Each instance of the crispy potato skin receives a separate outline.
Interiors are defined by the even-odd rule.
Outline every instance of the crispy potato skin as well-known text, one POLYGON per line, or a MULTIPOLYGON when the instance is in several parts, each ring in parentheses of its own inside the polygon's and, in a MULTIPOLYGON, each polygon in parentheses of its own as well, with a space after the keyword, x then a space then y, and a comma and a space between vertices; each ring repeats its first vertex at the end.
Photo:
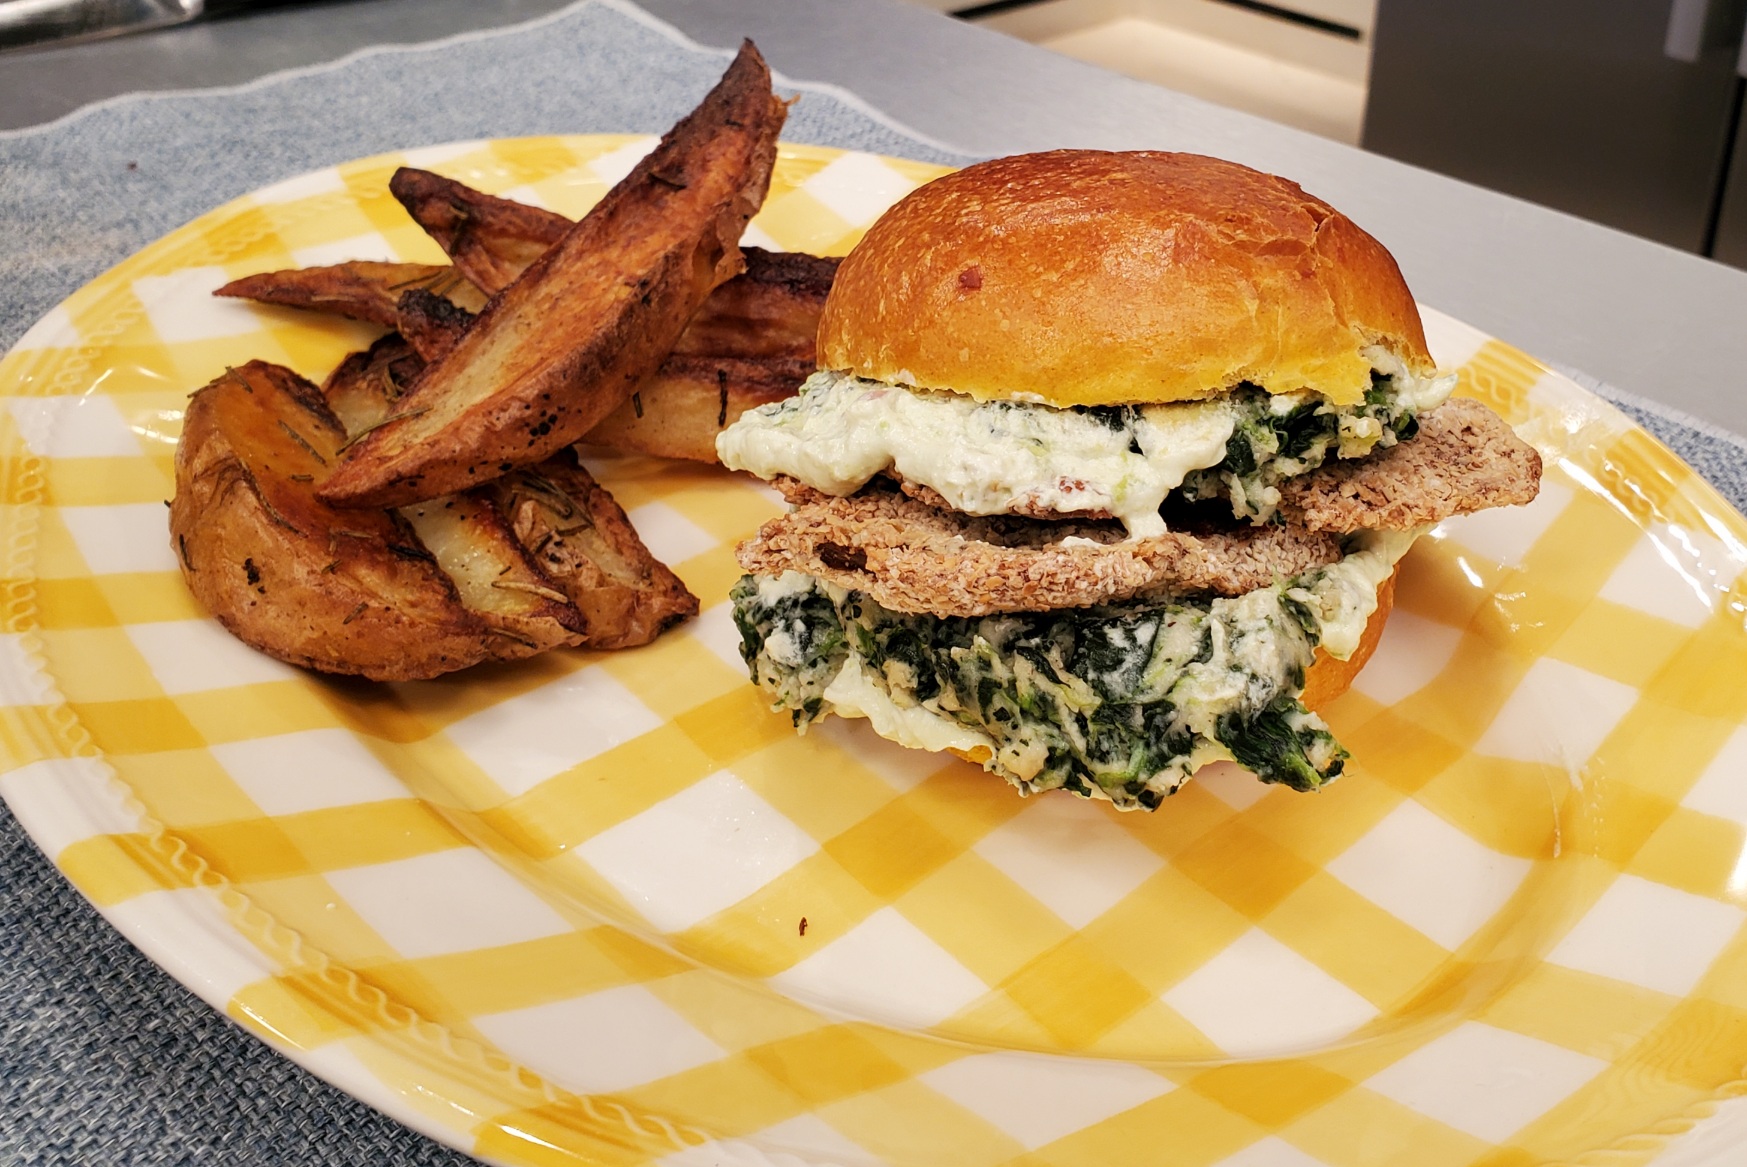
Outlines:
POLYGON ((189 405, 176 459, 176 493, 170 507, 170 536, 190 591, 234 636, 280 660, 322 671, 385 680, 422 680, 490 658, 496 636, 462 606, 453 587, 401 521, 381 511, 343 511, 321 502, 314 493, 337 459, 345 434, 314 386, 285 368, 255 361, 227 373, 195 394, 189 405))
POLYGON ((328 312, 389 327, 396 326, 398 300, 403 292, 417 287, 446 298, 465 310, 478 311, 487 298, 450 266, 364 261, 352 261, 336 265, 266 272, 240 278, 217 289, 213 295, 328 312))
POLYGON ((488 194, 429 171, 403 166, 390 178, 390 191, 412 217, 454 261, 455 268, 489 297, 507 287, 550 248, 558 243, 575 224, 563 215, 488 194))
MULTIPOLYGON (((516 660, 552 648, 582 644, 585 620, 555 582, 528 555, 488 492, 477 488, 435 500, 409 505, 398 512, 442 572, 454 583, 461 603, 487 627, 499 634, 493 645, 492 660, 516 660)), ((364 353, 354 354, 341 364, 323 387, 323 396, 351 437, 382 421, 395 407, 402 386, 418 375, 419 359, 399 336, 388 334, 364 353)), ((420 295, 456 310, 427 292, 416 292, 420 295)))
POLYGON ((584 616, 588 647, 614 650, 648 643, 668 627, 698 613, 700 603, 672 571, 649 552, 612 496, 594 480, 570 449, 535 467, 506 475, 491 485, 498 503, 518 537, 546 573, 558 581, 584 616))
POLYGON ((710 290, 740 270, 738 238, 766 192, 785 106, 771 94, 768 69, 748 43, 720 83, 587 217, 491 302, 453 350, 428 370, 404 400, 403 419, 377 428, 356 445, 320 492, 335 505, 400 505, 448 494, 544 459, 579 438, 623 401, 659 364, 710 290))
POLYGON ((655 374, 640 385, 633 397, 591 429, 582 442, 628 452, 710 463, 717 463, 715 437, 748 410, 792 396, 813 369, 810 361, 796 358, 746 359, 672 354, 655 374))
POLYGON ((449 354, 476 320, 474 315, 450 301, 423 289, 411 289, 401 295, 397 305, 397 329, 400 334, 426 364, 434 363, 449 354))

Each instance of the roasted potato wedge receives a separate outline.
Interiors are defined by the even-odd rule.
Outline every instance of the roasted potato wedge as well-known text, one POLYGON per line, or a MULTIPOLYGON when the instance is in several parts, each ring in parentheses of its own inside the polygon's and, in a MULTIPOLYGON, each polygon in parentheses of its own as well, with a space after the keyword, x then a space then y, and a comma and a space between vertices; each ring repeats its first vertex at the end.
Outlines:
MULTIPOLYGON (((494 659, 514 659, 556 647, 583 643, 584 618, 554 581, 527 554, 489 494, 477 489, 400 508, 399 513, 453 584, 463 605, 507 641, 493 653, 494 659)), ((391 333, 365 353, 355 354, 340 365, 321 390, 324 397, 351 436, 363 434, 392 414, 398 397, 397 364, 406 376, 410 352, 405 342, 391 333)))
MULTIPOLYGON (((646 643, 668 626, 697 612, 699 603, 670 570, 652 556, 610 494, 567 451, 525 472, 514 472, 490 488, 476 488, 454 498, 491 501, 491 515, 510 519, 508 530, 527 557, 532 571, 506 575, 510 589, 554 599, 553 588, 577 609, 584 644, 598 648, 620 648, 646 643)), ((404 340, 392 334, 365 352, 349 358, 324 389, 330 405, 353 433, 370 427, 392 410, 396 388, 418 374, 421 361, 404 340)), ((467 567, 452 567, 440 532, 427 531, 426 511, 435 504, 412 504, 401 510, 458 584, 464 602, 468 597, 467 567)), ((501 552, 490 556, 474 550, 462 558, 474 567, 480 585, 503 587, 498 564, 512 557, 501 552)), ((476 546, 478 534, 460 542, 465 549, 476 546)))
POLYGON ((667 566, 656 560, 637 536, 623 510, 568 449, 536 467, 515 471, 496 480, 490 488, 518 537, 550 576, 557 580, 584 615, 589 647, 607 649, 630 647, 649 642, 668 627, 699 612, 699 601, 667 566))
MULTIPOLYGON (((788 356, 747 359, 670 354, 653 376, 643 382, 631 398, 586 434, 581 441, 627 452, 705 462, 716 462, 715 436, 747 410, 792 396, 812 370, 812 361, 788 356)), ((401 331, 423 359, 434 360, 450 350, 471 323, 471 315, 426 292, 416 289, 402 295, 401 331)))
POLYGON ((476 318, 472 313, 439 296, 420 288, 404 292, 398 305, 397 328, 400 334, 426 364, 433 363, 448 355, 476 318))
POLYGON ((322 487, 322 498, 337 505, 400 505, 448 494, 546 458, 582 436, 623 401, 659 365, 708 293, 742 268, 737 240, 766 193, 786 106, 771 94, 768 68, 748 41, 717 87, 583 219, 509 287, 494 297, 449 355, 429 366, 402 402, 396 417, 363 437, 322 487))
POLYGON ((402 167, 390 178, 390 190, 417 223, 439 244, 461 274, 489 296, 509 286, 536 260, 564 237, 575 224, 563 215, 480 192, 457 181, 422 169, 402 167))
POLYGON ((328 312, 389 327, 396 326, 398 299, 407 289, 422 288, 472 312, 481 309, 487 296, 451 266, 365 261, 353 261, 335 265, 260 273, 237 279, 217 289, 213 295, 328 312))
POLYGON ((715 289, 681 336, 674 350, 675 355, 719 356, 744 359, 787 358, 813 364, 820 315, 841 259, 745 247, 746 271, 715 289))
POLYGON ((283 661, 320 670, 384 680, 425 679, 491 658, 503 640, 463 605, 453 585, 402 519, 382 511, 333 509, 315 493, 337 463, 346 433, 316 387, 283 367, 256 361, 229 371, 196 393, 190 402, 176 458, 176 492, 170 506, 170 534, 191 593, 237 638, 283 661))
POLYGON ((672 354, 654 376, 642 383, 632 398, 591 429, 582 442, 627 452, 713 463, 717 461, 715 436, 749 409, 790 397, 812 371, 812 361, 790 358, 737 359, 672 354))
MULTIPOLYGON (((675 353, 746 358, 785 357, 813 360, 819 315, 841 259, 744 247, 745 270, 713 291, 675 345, 675 353)), ((507 286, 564 234, 571 221, 554 213, 479 192, 458 181, 427 171, 401 168, 390 186, 411 216, 453 259, 457 268, 488 294, 507 286)))

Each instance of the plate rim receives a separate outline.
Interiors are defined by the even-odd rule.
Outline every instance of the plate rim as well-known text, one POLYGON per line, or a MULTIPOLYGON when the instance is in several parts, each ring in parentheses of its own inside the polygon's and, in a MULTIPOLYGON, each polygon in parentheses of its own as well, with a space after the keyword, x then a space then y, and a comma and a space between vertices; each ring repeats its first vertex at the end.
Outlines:
MULTIPOLYGON (((93 763, 103 771, 102 781, 81 792, 91 798, 101 790, 113 804, 92 814, 120 812, 129 815, 162 858, 186 874, 189 889, 202 889, 216 899, 242 938, 258 946, 265 937, 295 963, 312 953, 323 974, 334 969, 360 1004, 372 994, 382 999, 370 1004, 397 1029, 402 1027, 388 1007, 390 998, 271 915, 199 858, 180 848, 106 761, 83 724, 61 695, 31 618, 37 608, 34 572, 12 570, 34 557, 37 513, 44 503, 40 488, 34 496, 13 505, 0 530, 6 537, 9 582, 23 586, 28 598, 10 604, 21 658, 34 675, 22 681, 36 684, 48 702, 39 702, 40 716, 23 718, 7 704, 8 723, 24 730, 41 755, 0 772, 0 793, 33 841, 44 850, 54 829, 48 818, 71 811, 22 796, 12 778, 19 770, 44 762, 93 763)), ((478 1157, 465 1128, 446 1126, 400 1098, 360 1064, 358 1071, 239 1021, 200 970, 203 962, 188 958, 173 941, 186 939, 189 923, 198 932, 212 921, 184 915, 179 929, 161 912, 121 913, 94 901, 78 883, 67 881, 140 952, 240 1028, 340 1090, 436 1141, 478 1157)), ((413 1018, 409 1027, 419 1043, 431 1042, 445 1054, 502 1075, 519 1089, 535 1088, 553 1101, 579 1105, 600 1123, 627 1127, 642 1137, 645 1122, 670 1139, 676 1151, 706 1141, 747 1154, 763 1165, 784 1161, 745 1139, 725 1138, 654 1115, 642 1114, 613 1101, 600 1105, 593 1096, 572 1094, 526 1068, 395 1003, 413 1018)), ((124 279, 128 267, 154 259, 168 259, 189 247, 202 225, 229 218, 254 205, 257 190, 221 204, 141 248, 81 286, 36 323, 2 360, 26 350, 25 340, 77 296, 124 279)), ((1580 402, 1595 418, 1648 437, 1660 456, 1684 464, 1660 439, 1604 397, 1590 391, 1557 370, 1486 333, 1424 304, 1421 312, 1435 314, 1529 362, 1573 401, 1580 402)), ((1601 1161, 1629 1142, 1641 1150, 1647 1137, 1657 1140, 1651 1154, 1659 1157, 1676 1137, 1703 1124, 1723 1101, 1747 1093, 1747 1076, 1722 1084, 1678 1115, 1664 1117, 1654 1130, 1621 1134, 1607 1146, 1588 1151, 1572 1162, 1601 1161)), ((1713 509, 1729 518, 1747 540, 1747 519, 1703 477, 1694 475, 1713 509)), ((655 134, 540 134, 516 139, 479 140, 475 143, 654 138, 655 134)), ((284 180, 294 182, 346 168, 398 160, 409 151, 402 149, 350 160, 284 180)), ((795 154, 826 160, 861 151, 784 141, 781 146, 795 154)), ((41 456, 28 452, 0 457, 0 473, 25 476, 41 456)), ((102 338, 85 339, 84 372, 101 362, 102 338)), ((260 951, 259 975, 269 978, 285 970, 260 951)), ((1747 1137, 1747 1115, 1729 1123, 1729 1133, 1747 1137)), ((323 210, 320 200, 304 199, 303 213, 313 215, 323 210)), ((61 396, 45 390, 21 395, 49 399, 61 396)), ((2 395, 16 400, 20 395, 9 385, 2 395)), ((6 674, 0 685, 10 685, 22 679, 6 674)), ((46 426, 62 425, 62 418, 49 416, 46 426)), ((899 158, 906 164, 951 168, 899 158)), ((570 1150, 578 1163, 594 1162, 570 1150)))

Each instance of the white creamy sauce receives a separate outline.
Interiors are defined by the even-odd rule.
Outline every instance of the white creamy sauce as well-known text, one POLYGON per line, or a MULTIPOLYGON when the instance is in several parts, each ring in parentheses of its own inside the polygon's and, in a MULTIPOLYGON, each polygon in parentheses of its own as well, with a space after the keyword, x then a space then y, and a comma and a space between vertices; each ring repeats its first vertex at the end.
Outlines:
POLYGON ((1377 608, 1377 590, 1425 528, 1406 531, 1369 531, 1355 536, 1355 548, 1339 561, 1320 570, 1310 588, 1298 588, 1289 593, 1294 599, 1311 604, 1321 615, 1321 647, 1336 659, 1348 659, 1357 648, 1370 618, 1377 608))
POLYGON ((864 659, 853 650, 837 675, 824 691, 823 696, 833 711, 842 717, 865 717, 879 735, 907 747, 933 751, 953 749, 969 753, 981 747, 993 754, 996 745, 986 734, 961 724, 948 716, 921 706, 899 707, 881 684, 873 678, 864 659))
POLYGON ((1246 703, 1252 678, 1282 676, 1294 665, 1305 666, 1309 652, 1303 631, 1283 611, 1279 595, 1273 588, 1262 588, 1237 597, 1216 599, 1212 606, 1213 617, 1205 626, 1211 638, 1209 659, 1185 665, 1168 694, 1195 731, 1211 739, 1218 718, 1246 703))
MULTIPOLYGON (((938 492, 951 507, 967 514, 990 515, 1034 508, 1064 514, 1104 510, 1123 522, 1134 539, 1164 533, 1158 506, 1191 472, 1223 461, 1238 415, 1227 398, 1146 406, 1134 411, 1132 423, 1113 428, 1095 414, 1030 402, 980 402, 965 396, 867 380, 843 372, 821 371, 810 377, 796 397, 750 411, 717 437, 717 451, 723 464, 767 479, 784 473, 830 495, 849 495, 887 469, 938 492)), ((1456 378, 1419 378, 1385 347, 1369 346, 1362 353, 1379 372, 1389 375, 1402 401, 1418 413, 1435 407, 1449 396, 1456 378)), ((1337 451, 1344 458, 1370 453, 1383 430, 1378 420, 1363 416, 1342 418, 1337 451)), ((1303 391, 1273 396, 1268 407, 1282 417, 1315 397, 1303 391)))
POLYGON ((1134 538, 1164 533, 1165 527, 1157 512, 1166 495, 1191 471, 1221 462, 1236 419, 1225 401, 1175 403, 1142 408, 1130 428, 1113 429, 1092 414, 1040 405, 977 401, 958 394, 916 391, 824 370, 809 379, 797 397, 749 412, 718 436, 717 450, 724 465, 766 478, 785 473, 829 494, 848 495, 887 468, 940 493, 951 507, 969 514, 998 514, 1029 506, 1062 513, 1105 510, 1123 522, 1134 538))
POLYGON ((1441 404, 1449 397, 1457 382, 1456 374, 1430 378, 1421 378, 1411 373, 1399 358, 1383 346, 1373 345, 1361 349, 1361 355, 1379 372, 1391 377, 1395 388, 1402 401, 1418 413, 1422 413, 1441 404))
MULTIPOLYGON (((1024 757, 1024 747, 1016 743, 1003 751, 990 736, 960 723, 948 713, 923 705, 899 707, 875 678, 863 658, 853 652, 823 694, 830 711, 844 718, 864 717, 877 734, 906 747, 937 752, 953 749, 968 755, 982 748, 991 756, 985 767, 1023 780, 1041 770, 1044 761, 1042 744, 1033 745, 1036 757, 1024 757)), ((1215 740, 1201 740, 1195 744, 1173 789, 1204 765, 1232 759, 1229 751, 1215 740)), ((1092 798, 1111 801, 1110 793, 1093 782, 1086 787, 1092 798)))

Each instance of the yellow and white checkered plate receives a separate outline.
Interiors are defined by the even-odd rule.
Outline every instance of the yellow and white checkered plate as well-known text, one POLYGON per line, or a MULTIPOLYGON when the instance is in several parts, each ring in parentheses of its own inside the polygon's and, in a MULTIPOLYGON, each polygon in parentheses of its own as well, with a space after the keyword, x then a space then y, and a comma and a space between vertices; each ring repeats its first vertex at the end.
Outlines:
MULTIPOLYGON (((173 452, 186 395, 229 365, 262 357, 319 379, 372 331, 340 320, 210 299, 213 286, 249 272, 357 258, 442 259, 386 191, 396 164, 430 165, 481 187, 578 215, 631 165, 650 139, 592 136, 464 144, 365 160, 284 183, 223 207, 135 255, 52 311, 0 365, 6 624, 0 643, 0 788, 41 847, 122 932, 216 1007, 320 1075, 417 1128, 499 1163, 1343 1167, 1641 1163, 1747 1085, 1747 523, 1688 468, 1615 410, 1523 355, 1429 311, 1434 354, 1546 453, 1548 478, 1535 505, 1446 523, 1411 554, 1381 652, 1329 717, 1355 757, 1344 779, 1317 796, 1264 787, 1236 769, 1205 775, 1151 816, 1054 795, 1025 801, 975 767, 886 745, 856 723, 831 722, 802 739, 746 683, 725 601, 735 543, 778 509, 770 492, 715 468, 617 458, 596 465, 651 546, 704 600, 703 616, 644 650, 562 653, 419 684, 377 685, 318 677, 275 663, 228 638, 186 594, 165 534, 173 452)), ((842 254, 881 211, 938 167, 790 145, 749 240, 771 247, 842 254)))

